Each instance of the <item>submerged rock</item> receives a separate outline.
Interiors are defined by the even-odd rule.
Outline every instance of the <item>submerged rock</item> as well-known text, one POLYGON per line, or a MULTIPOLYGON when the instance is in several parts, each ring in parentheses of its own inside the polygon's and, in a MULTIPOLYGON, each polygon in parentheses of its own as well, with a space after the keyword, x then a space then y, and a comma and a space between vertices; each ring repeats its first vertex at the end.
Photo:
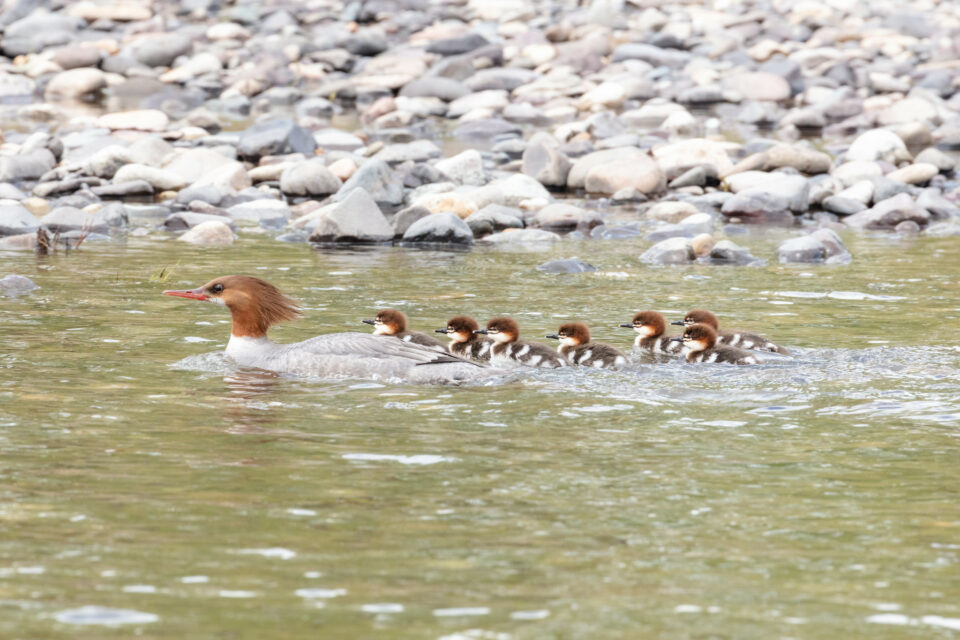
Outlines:
POLYGON ((778 247, 778 252, 780 263, 812 263, 824 261, 826 257, 826 251, 824 245, 815 237, 809 235, 787 240, 778 247))
POLYGON ((537 266, 537 270, 555 274, 564 274, 588 272, 597 271, 596 267, 575 257, 573 258, 552 260, 537 266))
POLYGON ((32 280, 24 276, 11 274, 0 278, 0 294, 10 297, 13 297, 27 293, 35 289, 39 288, 32 280))

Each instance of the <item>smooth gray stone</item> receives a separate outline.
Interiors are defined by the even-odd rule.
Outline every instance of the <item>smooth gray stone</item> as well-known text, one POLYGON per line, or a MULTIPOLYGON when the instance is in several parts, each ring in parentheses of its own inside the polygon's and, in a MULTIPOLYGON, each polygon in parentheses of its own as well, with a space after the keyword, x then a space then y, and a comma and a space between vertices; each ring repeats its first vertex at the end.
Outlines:
POLYGON ((228 216, 216 215, 185 211, 172 214, 165 219, 163 223, 164 229, 168 231, 181 231, 189 229, 204 222, 213 221, 217 221, 226 224, 232 228, 236 226, 235 221, 228 216))
POLYGON ((77 208, 69 206, 62 206, 54 209, 43 217, 40 222, 52 232, 81 230, 99 233, 107 233, 110 228, 103 214, 102 210, 92 213, 85 212, 77 208))
POLYGON ((782 263, 812 263, 823 262, 826 258, 826 251, 822 242, 810 235, 785 240, 778 248, 779 261, 782 263))
POLYGON ((40 224, 39 220, 28 210, 20 204, 0 204, 0 236, 16 235, 34 232, 39 228, 40 224))
POLYGON ((137 44, 134 50, 134 55, 137 61, 149 67, 170 67, 176 58, 187 53, 192 47, 192 40, 185 35, 173 32, 147 38, 137 44))
POLYGON ((453 212, 441 212, 422 217, 411 224, 404 234, 402 239, 403 243, 419 243, 468 245, 473 244, 474 236, 469 226, 453 212))
POLYGON ((293 153, 302 153, 308 156, 312 156, 317 147, 317 143, 312 135, 289 118, 278 118, 253 125, 241 134, 237 149, 240 154, 249 158, 257 158, 268 155, 283 155, 293 153))
POLYGON ((343 201, 336 203, 317 220, 310 238, 310 242, 363 243, 373 243, 390 241, 395 233, 372 197, 361 188, 352 190, 343 201))
POLYGON ((334 195, 332 199, 337 202, 344 200, 354 189, 364 189, 381 206, 398 206, 404 202, 404 191, 402 178, 385 162, 377 156, 365 161, 339 189, 334 195))
POLYGON ((478 33, 470 33, 464 36, 443 39, 432 42, 426 48, 426 52, 447 56, 456 55, 470 52, 490 44, 488 40, 478 33))
POLYGON ((744 248, 729 240, 724 239, 717 242, 711 250, 709 255, 709 259, 712 263, 721 264, 739 265, 756 264, 762 261, 751 254, 748 249, 744 248))
POLYGON ((691 262, 696 258, 690 238, 673 237, 659 242, 648 249, 639 257, 640 261, 649 264, 669 265, 686 264, 691 262))
POLYGON ((394 217, 392 223, 393 224, 394 236, 398 238, 403 236, 411 225, 420 219, 433 214, 425 207, 421 206, 412 206, 399 211, 394 217))

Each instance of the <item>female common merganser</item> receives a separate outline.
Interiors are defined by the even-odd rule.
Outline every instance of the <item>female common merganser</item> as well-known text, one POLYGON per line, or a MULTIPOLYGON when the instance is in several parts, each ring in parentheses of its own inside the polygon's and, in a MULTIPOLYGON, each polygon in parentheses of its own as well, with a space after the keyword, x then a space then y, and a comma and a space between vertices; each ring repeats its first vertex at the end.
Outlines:
POLYGON ((516 321, 508 317, 498 317, 489 321, 486 329, 477 329, 476 333, 492 336, 495 343, 492 349, 492 362, 503 361, 511 361, 527 366, 545 368, 558 368, 566 366, 567 362, 552 349, 545 345, 527 341, 519 340, 519 327, 516 321))
POLYGON ((163 291, 165 295, 210 302, 226 306, 232 314, 232 332, 225 353, 240 366, 263 369, 286 374, 334 378, 361 378, 375 380, 417 383, 457 383, 482 379, 500 372, 446 353, 441 354, 423 346, 361 333, 342 333, 323 335, 294 344, 276 344, 266 337, 271 326, 279 322, 292 321, 301 315, 298 305, 272 285, 257 278, 236 275, 217 278, 198 288, 191 290, 163 291))
POLYGON ((620 324, 621 327, 634 329, 638 335, 634 343, 637 348, 645 350, 655 354, 666 355, 679 354, 682 350, 682 344, 665 335, 667 325, 665 317, 657 311, 644 311, 636 314, 631 324, 620 324))
POLYGON ((446 328, 434 330, 438 333, 443 333, 451 337, 448 347, 450 353, 461 357, 490 362, 493 343, 490 339, 478 334, 479 326, 475 320, 466 316, 459 316, 451 319, 447 324, 446 328))
POLYGON ((374 325, 373 335, 382 335, 395 337, 405 342, 410 342, 443 352, 447 351, 446 346, 438 340, 424 333, 407 330, 407 316, 400 311, 392 309, 384 309, 379 311, 373 320, 361 320, 364 324, 374 325))
POLYGON ((789 351, 764 337, 756 334, 740 331, 734 331, 730 330, 720 331, 717 318, 712 312, 702 309, 694 309, 687 313, 683 321, 672 322, 673 325, 688 326, 700 323, 712 327, 717 334, 717 341, 722 344, 748 349, 772 352, 787 356, 791 355, 789 351))
POLYGON ((557 334, 550 334, 545 337, 560 340, 561 343, 557 351, 572 364, 598 368, 615 368, 626 364, 627 360, 623 352, 610 345, 590 341, 590 331, 586 324, 576 322, 564 324, 560 327, 557 334))
POLYGON ((717 344, 717 335, 714 329, 706 324, 694 324, 686 328, 682 337, 671 339, 681 343, 686 353, 686 362, 729 363, 740 365, 758 363, 757 358, 749 352, 739 348, 722 344, 717 344))

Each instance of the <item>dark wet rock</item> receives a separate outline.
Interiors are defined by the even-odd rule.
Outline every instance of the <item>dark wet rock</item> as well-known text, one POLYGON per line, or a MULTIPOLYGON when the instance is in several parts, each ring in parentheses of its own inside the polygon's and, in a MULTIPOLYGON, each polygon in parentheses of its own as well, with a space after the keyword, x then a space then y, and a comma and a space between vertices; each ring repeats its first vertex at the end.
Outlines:
POLYGON ((822 207, 827 211, 843 216, 848 216, 864 210, 868 208, 866 204, 856 199, 836 195, 825 198, 822 202, 822 207))
POLYGON ((192 44, 191 38, 175 32, 147 38, 139 42, 134 49, 134 55, 137 61, 149 67, 169 67, 177 57, 185 54, 190 51, 192 44))
POLYGON ((535 268, 539 271, 555 274, 565 274, 589 272, 596 271, 596 267, 575 257, 573 258, 552 260, 539 265, 535 268))
POLYGON ((164 220, 163 225, 164 229, 168 231, 181 231, 186 230, 208 221, 216 221, 232 227, 235 223, 229 216, 215 215, 191 212, 188 211, 172 214, 164 220))
POLYGON ((532 177, 547 187, 556 188, 565 188, 572 163, 565 155, 556 148, 540 142, 528 144, 523 154, 522 169, 523 173, 532 177))
POLYGON ((648 264, 671 265, 689 263, 696 258, 690 238, 675 237, 660 241, 645 251, 640 257, 640 261, 648 264))
POLYGON ((74 207, 62 206, 54 209, 40 219, 40 223, 52 232, 81 230, 99 233, 105 233, 110 229, 107 222, 101 211, 91 212, 84 211, 74 207))
POLYGON ((399 211, 394 217, 392 223, 395 237, 402 237, 407 230, 413 223, 426 216, 432 215, 428 208, 421 206, 412 206, 399 211))
POLYGON ((277 229, 286 225, 291 216, 289 207, 284 201, 268 198, 263 198, 230 206, 226 211, 234 221, 255 223, 264 228, 277 229))
POLYGON ((709 258, 710 262, 717 264, 744 265, 761 263, 762 261, 750 253, 748 249, 744 248, 729 240, 720 240, 714 245, 709 254, 709 258))
POLYGON ((36 231, 40 224, 36 217, 20 204, 9 202, 0 202, 0 236, 5 236, 22 234, 36 231))
POLYGON ((33 290, 40 288, 32 280, 27 277, 13 274, 10 274, 0 278, 0 294, 10 297, 14 297, 28 293, 33 290))
POLYGON ((420 78, 408 83, 400 90, 399 95, 406 97, 437 97, 444 101, 449 102, 467 95, 471 91, 464 84, 454 79, 439 77, 432 77, 428 76, 420 78))
POLYGON ((53 154, 47 149, 37 149, 28 153, 11 156, 0 156, 0 181, 11 182, 27 179, 38 179, 56 166, 56 160, 53 154))
POLYGON ((853 259, 842 240, 834 230, 827 228, 821 228, 811 233, 810 236, 821 242, 824 248, 824 253, 827 264, 849 264, 853 259))
POLYGON ((335 193, 342 187, 342 183, 325 165, 323 159, 317 158, 308 161, 296 163, 283 171, 280 180, 280 189, 286 196, 325 196, 335 193))
POLYGON ((902 222, 909 220, 915 222, 922 227, 928 224, 932 216, 927 210, 922 208, 906 193, 902 193, 878 202, 870 209, 849 216, 844 221, 849 227, 864 229, 892 229, 902 222))
POLYGON ((404 193, 402 180, 391 167, 377 156, 364 162, 334 195, 333 201, 343 201, 352 190, 360 188, 364 190, 381 206, 396 206, 402 204, 404 200, 404 193))
POLYGON ((818 239, 810 235, 800 237, 787 240, 778 247, 778 254, 780 263, 811 263, 824 262, 826 255, 825 247, 818 239))
POLYGON ((302 153, 309 156, 313 154, 317 147, 317 142, 310 133, 288 118, 278 118, 255 124, 245 131, 241 136, 237 147, 238 153, 245 157, 253 159, 269 155, 282 155, 292 153, 302 153))
POLYGON ((343 201, 324 207, 316 217, 312 232, 309 239, 312 242, 342 242, 373 243, 390 241, 394 235, 394 231, 372 197, 361 188, 352 190, 343 201))
POLYGON ((379 54, 387 50, 388 44, 386 37, 383 31, 378 28, 367 28, 359 30, 354 34, 347 38, 343 45, 346 50, 355 55, 371 57, 379 54))
POLYGON ((532 226, 555 231, 567 231, 581 227, 594 227, 602 221, 598 212, 586 210, 570 204, 562 203, 554 203, 540 209, 531 221, 532 226))
POLYGON ((467 53, 490 44, 488 40, 481 35, 476 33, 470 33, 464 36, 448 38, 435 41, 429 44, 426 48, 426 52, 447 56, 467 53))
POLYGON ((411 224, 403 235, 403 243, 457 244, 462 245, 469 245, 473 243, 474 237, 470 227, 454 213, 448 212, 440 212, 423 217, 411 224))
POLYGON ((727 200, 721 208, 721 213, 727 218, 738 218, 745 222, 763 222, 788 223, 793 221, 793 214, 790 210, 788 199, 781 195, 757 189, 748 189, 736 194, 727 200))
POLYGON ((517 210, 499 205, 490 205, 473 213, 465 219, 466 224, 470 227, 475 237, 480 237, 507 229, 519 229, 524 227, 524 223, 517 210))

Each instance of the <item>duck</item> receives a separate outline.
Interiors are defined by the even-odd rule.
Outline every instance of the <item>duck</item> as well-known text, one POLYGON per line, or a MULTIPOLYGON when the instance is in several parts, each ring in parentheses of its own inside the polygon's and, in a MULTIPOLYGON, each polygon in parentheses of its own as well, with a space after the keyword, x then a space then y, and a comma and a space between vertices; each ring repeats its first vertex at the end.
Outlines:
POLYGON ((476 333, 491 336, 494 342, 492 349, 492 362, 503 361, 514 362, 524 366, 544 368, 558 368, 566 366, 567 362, 554 350, 546 345, 519 339, 519 325, 514 319, 507 317, 497 317, 489 321, 485 329, 477 329, 476 333))
POLYGON ((275 343, 268 338, 268 331, 276 324, 295 320, 302 315, 299 305, 268 281, 242 274, 217 277, 196 289, 163 291, 164 295, 206 302, 227 307, 232 317, 231 335, 225 350, 227 357, 241 367, 261 369, 287 375, 336 379, 349 378, 415 384, 459 384, 484 380, 504 372, 446 353, 441 353, 419 344, 387 339, 367 333, 349 332, 320 335, 301 342, 287 344, 275 343))
POLYGON ((693 309, 687 313, 683 320, 672 322, 671 325, 690 326, 697 323, 711 326, 717 334, 717 341, 721 344, 725 344, 744 349, 772 352, 787 356, 792 355, 788 350, 764 337, 757 334, 736 330, 730 330, 720 331, 717 317, 710 311, 703 309, 693 309))
POLYGON ((713 327, 703 323, 697 323, 685 328, 683 336, 671 339, 683 345, 686 362, 725 363, 740 365, 757 364, 759 359, 749 351, 728 345, 717 344, 717 334, 713 327))
POLYGON ((586 324, 579 322, 570 322, 562 325, 556 334, 548 334, 547 338, 560 340, 560 344, 557 350, 559 354, 572 364, 596 368, 619 368, 627 363, 627 359, 624 353, 615 347, 603 343, 591 342, 590 331, 586 324))
POLYGON ((479 333, 479 324, 473 318, 466 316, 457 316, 449 320, 445 328, 435 329, 436 333, 446 334, 450 338, 450 342, 447 348, 449 353, 461 357, 486 362, 491 360, 493 341, 479 333))
POLYGON ((637 334, 634 344, 637 348, 659 355, 672 355, 679 354, 682 350, 682 344, 665 335, 667 326, 666 318, 660 313, 655 311, 643 311, 636 314, 631 324, 620 324, 621 328, 633 328, 637 334))
POLYGON ((403 312, 393 309, 384 309, 379 311, 373 320, 366 319, 361 322, 374 326, 373 335, 391 336, 406 342, 418 344, 442 352, 447 352, 446 345, 432 336, 419 332, 407 330, 407 317, 403 312))

